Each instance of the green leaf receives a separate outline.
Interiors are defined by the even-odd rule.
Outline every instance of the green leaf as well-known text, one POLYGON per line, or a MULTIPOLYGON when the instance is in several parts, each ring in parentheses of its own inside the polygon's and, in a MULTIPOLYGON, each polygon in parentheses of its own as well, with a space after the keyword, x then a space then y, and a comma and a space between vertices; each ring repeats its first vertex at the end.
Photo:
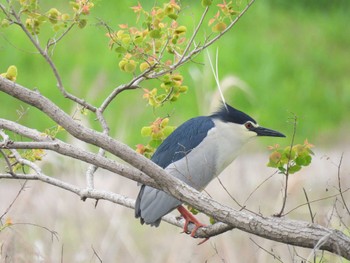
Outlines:
POLYGON ((150 31, 150 37, 154 39, 158 39, 161 38, 162 34, 161 35, 161 30, 157 29, 155 30, 150 31))
POLYGON ((180 26, 176 28, 174 32, 176 34, 182 34, 186 32, 187 30, 188 29, 184 26, 180 26))
POLYGON ((212 0, 202 0, 201 3, 203 7, 206 7, 211 5, 212 4, 212 0))
POLYGON ((174 13, 170 13, 172 14, 168 14, 168 17, 174 20, 176 20, 178 17, 178 15, 174 13))
POLYGON ((194 215, 196 215, 200 212, 198 210, 193 207, 189 205, 187 207, 190 212, 194 215))
POLYGON ((278 169, 280 172, 284 174, 286 171, 286 170, 283 166, 279 166, 278 169))
POLYGON ((150 146, 154 148, 156 148, 161 144, 162 140, 157 139, 159 140, 153 139, 155 140, 151 140, 149 143, 150 146))
POLYGON ((297 172, 301 169, 301 166, 296 164, 290 167, 289 168, 288 172, 290 173, 288 174, 293 174, 297 172))
POLYGON ((144 126, 146 127, 142 127, 141 131, 141 135, 144 137, 146 137, 150 136, 152 132, 152 128, 148 126, 144 126))
POLYGON ((87 25, 87 20, 86 19, 82 19, 78 21, 78 27, 82 29, 87 25))
POLYGON ((295 160, 295 162, 296 164, 301 166, 304 165, 304 158, 300 156, 298 156, 295 160))
POLYGON ((116 48, 115 47, 115 52, 120 53, 125 53, 127 51, 124 47, 120 46, 116 48))
POLYGON ((292 148, 292 151, 289 145, 288 147, 285 148, 283 153, 287 159, 292 160, 294 160, 296 155, 296 151, 292 148))
POLYGON ((173 126, 166 126, 163 130, 164 134, 166 137, 170 135, 175 129, 175 127, 173 126))

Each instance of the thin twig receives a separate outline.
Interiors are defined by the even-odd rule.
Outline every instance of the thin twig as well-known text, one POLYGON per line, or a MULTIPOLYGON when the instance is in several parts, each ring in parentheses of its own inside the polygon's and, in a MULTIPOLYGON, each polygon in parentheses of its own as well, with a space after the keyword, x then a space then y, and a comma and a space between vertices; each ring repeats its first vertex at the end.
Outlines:
POLYGON ((203 23, 205 17, 208 12, 209 8, 209 6, 207 6, 202 14, 202 15, 199 22, 196 27, 193 34, 192 35, 188 43, 183 52, 183 54, 180 59, 177 63, 181 63, 184 59, 191 46, 194 41, 194 40, 198 33, 200 28, 203 23))
POLYGON ((201 48, 202 49, 204 49, 211 45, 215 42, 220 38, 234 26, 248 10, 255 1, 256 0, 251 0, 245 7, 232 22, 228 25, 226 29, 221 32, 215 37, 209 41, 204 44, 201 48))
POLYGON ((277 170, 276 172, 269 176, 265 179, 257 186, 254 189, 248 196, 244 202, 244 206, 245 206, 247 202, 258 189, 266 182, 270 179, 276 174, 277 174, 277 170))
POLYGON ((31 33, 28 30, 22 22, 20 17, 17 13, 12 6, 10 6, 13 17, 15 18, 17 23, 15 24, 19 25, 22 30, 27 36, 34 46, 49 65, 52 70, 55 77, 57 81, 57 86, 60 91, 64 97, 69 99, 79 104, 93 112, 95 112, 97 108, 88 103, 84 100, 77 97, 71 94, 65 90, 63 83, 57 68, 55 64, 50 57, 47 52, 47 50, 43 50, 38 41, 32 37, 31 33))
POLYGON ((15 197, 10 204, 6 209, 2 215, 0 217, 0 221, 2 220, 5 215, 9 212, 11 208, 14 204, 20 195, 23 191, 27 183, 27 181, 24 181, 24 182, 21 186, 20 190, 18 192, 15 197))
POLYGON ((133 84, 129 84, 131 83, 140 82, 144 79, 144 75, 146 74, 142 74, 141 78, 140 76, 136 78, 135 78, 128 84, 121 85, 114 89, 111 94, 107 96, 107 97, 103 102, 99 108, 99 111, 104 112, 108 106, 114 99, 118 94, 126 90, 130 90, 140 88, 140 86, 133 84))
POLYGON ((11 17, 9 13, 7 11, 4 5, 0 4, 0 8, 5 15, 9 21, 11 21, 11 17))
MULTIPOLYGON (((308 205, 308 203, 310 204, 322 201, 332 198, 336 197, 340 195, 339 193, 332 195, 317 199, 309 201, 309 202, 301 204, 297 206, 285 213, 283 214, 286 215, 287 215, 303 206, 308 205)), ((342 192, 343 193, 344 193, 350 190, 350 188, 347 189, 342 192)))
POLYGON ((309 203, 309 199, 306 191, 304 187, 303 186, 303 191, 306 199, 309 211, 311 219, 311 222, 314 223, 314 218, 315 216, 312 211, 310 201, 309 203))
POLYGON ((294 115, 293 132, 290 147, 286 171, 284 172, 285 178, 285 185, 284 190, 283 201, 282 206, 280 212, 274 215, 274 216, 279 217, 281 217, 283 214, 286 204, 288 193, 289 171, 291 163, 291 157, 292 149, 294 145, 294 142, 296 134, 297 121, 297 117, 294 113, 294 115))
POLYGON ((155 72, 147 77, 151 78, 157 78, 165 74, 174 70, 180 66, 191 60, 194 56, 201 52, 208 47, 214 43, 230 30, 240 19, 248 10, 254 2, 256 0, 251 0, 237 17, 228 25, 226 29, 219 33, 217 36, 210 40, 206 40, 204 44, 194 49, 190 52, 184 58, 180 60, 176 63, 172 65, 167 69, 157 72, 155 72))
POLYGON ((95 250, 93 246, 94 245, 91 245, 92 251, 93 249, 94 254, 98 259, 100 263, 104 262, 102 260, 95 250))
POLYGON ((56 231, 52 230, 51 230, 48 228, 37 224, 29 223, 24 223, 22 222, 18 223, 19 222, 11 224, 11 226, 18 225, 28 225, 33 226, 44 229, 45 230, 51 233, 51 236, 52 242, 55 237, 57 241, 59 241, 58 234, 56 231))
POLYGON ((67 35, 71 29, 75 26, 75 23, 71 23, 69 27, 56 39, 50 39, 46 47, 46 48, 45 52, 47 53, 51 46, 56 45, 59 41, 63 39, 63 37, 67 35))
POLYGON ((281 257, 277 256, 271 252, 261 246, 257 243, 251 238, 250 239, 256 246, 264 251, 270 255, 276 260, 278 260, 278 261, 283 263, 283 261, 279 258, 281 257))
MULTIPOLYGON (((93 189, 94 187, 94 174, 98 168, 98 166, 94 164, 90 164, 88 168, 86 173, 87 185, 88 188, 93 189)), ((103 130, 103 134, 108 135, 109 135, 109 127, 102 113, 99 109, 97 109, 96 114, 98 119, 102 126, 103 130)), ((97 155, 103 157, 104 157, 105 153, 105 150, 102 148, 100 148, 97 155)))
MULTIPOLYGON (((338 210, 337 206, 336 205, 337 201, 338 202, 337 198, 335 201, 334 208, 333 208, 335 211, 341 224, 348 230, 346 231, 350 231, 350 226, 347 226, 347 224, 348 223, 344 222, 343 217, 338 210)), ((345 217, 345 219, 346 221, 348 217, 345 217)))
POLYGON ((64 244, 62 244, 61 249, 61 261, 60 259, 61 263, 63 263, 63 259, 64 249, 64 244))
POLYGON ((10 175, 14 174, 14 171, 13 171, 11 163, 8 157, 1 148, 0 151, 1 155, 3 155, 4 159, 9 170, 9 174, 12 174, 10 175))
POLYGON ((245 208, 245 206, 242 206, 230 193, 227 189, 222 182, 218 176, 217 179, 218 180, 220 184, 223 188, 225 191, 230 197, 241 209, 241 210, 245 208))
POLYGON ((343 195, 341 183, 340 173, 343 157, 344 153, 342 153, 338 166, 337 172, 338 182, 338 186, 340 195, 344 206, 348 214, 350 215, 350 211, 349 208, 346 203, 345 199, 343 195))
MULTIPOLYGON (((0 128, 0 136, 4 139, 0 142, 0 146, 4 145, 5 147, 1 147, 4 148, 11 142, 9 139, 9 136, 2 130, 0 128)), ((0 149, 1 156, 2 154, 9 170, 9 172, 11 175, 14 174, 11 163, 8 157, 2 149, 0 149)))

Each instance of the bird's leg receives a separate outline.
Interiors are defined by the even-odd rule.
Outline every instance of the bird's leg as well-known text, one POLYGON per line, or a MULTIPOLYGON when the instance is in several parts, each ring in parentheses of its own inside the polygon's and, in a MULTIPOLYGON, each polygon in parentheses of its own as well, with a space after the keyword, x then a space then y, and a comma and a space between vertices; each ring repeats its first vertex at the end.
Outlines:
MULTIPOLYGON (((188 233, 188 225, 190 222, 194 224, 195 226, 193 230, 191 232, 191 237, 195 237, 195 234, 199 227, 205 227, 206 225, 200 222, 185 208, 181 205, 177 207, 177 209, 183 217, 185 221, 184 228, 184 232, 187 233, 188 233)), ((201 244, 208 240, 210 238, 207 238, 203 241, 198 244, 201 244)))

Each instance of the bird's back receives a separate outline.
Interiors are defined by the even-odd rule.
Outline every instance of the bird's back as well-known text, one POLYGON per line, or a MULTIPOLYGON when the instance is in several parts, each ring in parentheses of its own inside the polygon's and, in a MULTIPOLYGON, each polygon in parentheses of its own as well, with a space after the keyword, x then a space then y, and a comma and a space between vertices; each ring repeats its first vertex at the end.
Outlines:
MULTIPOLYGON (((174 130, 174 132, 168 136, 158 148, 154 154, 151 160, 164 169, 170 174, 176 177, 191 186, 201 191, 203 186, 209 183, 210 179, 204 180, 205 177, 209 178, 213 172, 207 167, 199 164, 206 158, 193 153, 205 138, 210 130, 214 127, 214 122, 210 117, 202 116, 189 120, 174 130), (195 175, 191 168, 193 163, 197 163, 199 168, 203 168, 202 172, 197 170, 195 175), (203 177, 204 171, 207 175, 203 177)), ((148 186, 142 185, 136 201, 135 216, 141 218, 141 223, 144 223, 158 226, 162 217, 183 203, 162 191, 148 186)))

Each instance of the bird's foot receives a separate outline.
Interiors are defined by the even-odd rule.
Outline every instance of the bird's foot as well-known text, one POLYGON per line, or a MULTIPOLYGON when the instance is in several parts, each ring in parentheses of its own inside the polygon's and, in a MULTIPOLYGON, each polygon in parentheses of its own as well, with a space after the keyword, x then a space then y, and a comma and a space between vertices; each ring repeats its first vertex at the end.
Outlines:
MULTIPOLYGON (((190 233, 191 237, 196 237, 196 231, 201 227, 205 227, 206 225, 198 221, 198 219, 194 217, 192 213, 191 213, 185 208, 181 205, 177 208, 179 212, 180 212, 184 219, 185 220, 184 229, 183 229, 185 233, 189 233, 188 228, 188 226, 190 222, 194 224, 195 226, 191 232, 190 233)), ((197 245, 200 245, 207 241, 210 238, 206 238, 197 245)))

